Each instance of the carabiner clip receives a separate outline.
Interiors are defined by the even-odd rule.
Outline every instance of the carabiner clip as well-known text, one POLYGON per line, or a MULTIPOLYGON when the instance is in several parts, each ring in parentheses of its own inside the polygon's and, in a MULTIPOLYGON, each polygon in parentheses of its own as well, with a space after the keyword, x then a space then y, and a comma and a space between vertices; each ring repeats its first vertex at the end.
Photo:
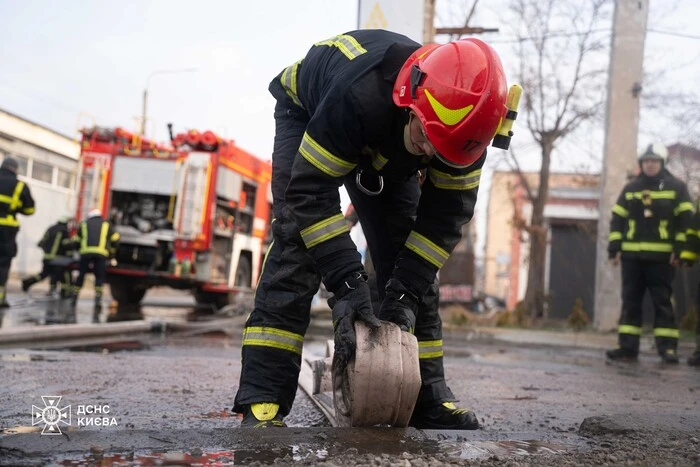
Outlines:
POLYGON ((373 191, 369 189, 362 185, 361 179, 363 171, 358 168, 356 176, 356 185, 359 190, 365 194, 369 196, 374 196, 378 195, 382 192, 384 184, 383 183, 383 178, 381 175, 377 175, 378 181, 379 186, 377 191, 373 191))

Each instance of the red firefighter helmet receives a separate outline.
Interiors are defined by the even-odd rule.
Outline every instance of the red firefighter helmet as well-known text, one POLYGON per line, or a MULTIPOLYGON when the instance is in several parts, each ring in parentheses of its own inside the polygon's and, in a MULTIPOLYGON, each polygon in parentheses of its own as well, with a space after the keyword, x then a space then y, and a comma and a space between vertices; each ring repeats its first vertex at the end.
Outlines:
POLYGON ((426 136, 444 162, 450 165, 460 167, 470 165, 479 158, 496 133, 506 114, 507 85, 504 71, 497 53, 488 45, 481 40, 469 38, 442 45, 431 44, 421 47, 410 56, 399 72, 393 91, 393 100, 397 106, 411 109, 417 114, 425 130, 426 136))

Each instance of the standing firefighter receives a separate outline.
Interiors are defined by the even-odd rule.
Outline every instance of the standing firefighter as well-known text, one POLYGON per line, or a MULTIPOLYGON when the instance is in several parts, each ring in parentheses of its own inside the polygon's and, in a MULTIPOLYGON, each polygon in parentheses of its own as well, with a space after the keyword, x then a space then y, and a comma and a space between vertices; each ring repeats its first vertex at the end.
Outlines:
POLYGON ((343 368, 355 354, 354 322, 359 319, 374 329, 381 324, 373 312, 367 275, 340 208, 339 186, 345 185, 364 229, 375 268, 382 301, 378 316, 416 334, 418 340, 422 386, 410 425, 421 428, 474 429, 479 426, 474 412, 454 407, 455 398, 445 382, 436 274, 460 238, 460 227, 472 218, 486 148, 507 115, 505 74, 495 50, 478 39, 466 39, 443 45, 421 46, 407 37, 382 30, 365 30, 346 33, 315 44, 304 59, 284 69, 268 87, 276 100, 272 185, 274 221, 271 228, 274 236, 255 295, 255 307, 246 324, 242 342, 242 373, 233 411, 244 413, 243 427, 285 426, 283 419, 292 408, 298 381, 304 335, 310 322, 310 303, 322 280, 332 294, 336 365, 343 368), (416 172, 426 167, 428 175, 421 189, 416 172))
MULTIPOLYGON (((687 251, 682 252, 682 260, 695 263, 700 257, 700 201, 699 199, 691 225, 687 232, 687 251)), ((696 366, 700 367, 700 282, 697 286, 695 306, 696 322, 696 348, 693 354, 688 358, 687 363, 691 366, 696 366)))
POLYGON ((70 273, 67 267, 70 253, 73 249, 74 244, 70 236, 68 228, 68 216, 61 216, 56 223, 48 228, 38 245, 44 251, 42 271, 37 274, 24 279, 22 282, 22 289, 25 293, 30 287, 48 277, 50 277, 50 289, 47 295, 54 295, 58 284, 62 283, 61 292, 61 296, 65 297, 69 295, 71 286, 70 273))
POLYGON ((9 308, 6 298, 6 285, 12 260, 17 252, 16 236, 20 225, 16 217, 17 213, 25 215, 32 215, 35 211, 35 204, 28 187, 24 182, 17 180, 18 164, 17 159, 7 156, 0 166, 0 308, 9 308))
POLYGON ((101 211, 95 208, 89 212, 86 220, 82 221, 78 227, 75 240, 78 246, 80 256, 79 265, 79 275, 73 288, 72 305, 75 306, 87 272, 92 267, 95 283, 94 310, 95 320, 101 309, 103 290, 103 285, 105 280, 107 261, 113 253, 120 235, 112 229, 109 223, 101 217, 101 211))
POLYGON ((619 347, 605 352, 608 358, 614 360, 636 360, 642 333, 642 304, 645 291, 649 291, 654 307, 654 322, 653 329, 657 350, 663 361, 667 363, 678 363, 677 349, 679 334, 671 298, 674 275, 686 246, 686 233, 694 213, 686 185, 668 172, 664 166, 668 156, 667 148, 660 144, 651 144, 639 157, 640 175, 625 186, 613 208, 608 249, 609 257, 616 266, 622 258, 622 311, 618 327, 619 347))

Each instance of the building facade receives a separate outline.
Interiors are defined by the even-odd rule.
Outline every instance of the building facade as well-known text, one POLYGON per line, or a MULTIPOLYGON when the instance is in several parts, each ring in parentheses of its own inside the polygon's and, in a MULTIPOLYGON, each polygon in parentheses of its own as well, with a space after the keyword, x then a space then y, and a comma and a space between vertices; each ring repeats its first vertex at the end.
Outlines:
MULTIPOLYGON (((598 215, 599 175, 554 173, 550 177, 550 195, 544 210, 548 234, 547 262, 545 277, 545 291, 550 297, 547 315, 551 318, 562 318, 569 314, 577 298, 582 299, 585 310, 592 314, 595 274, 595 246, 598 215)), ((504 299, 511 310, 524 297, 527 283, 529 258, 529 239, 526 231, 517 227, 522 221, 529 223, 532 207, 518 172, 496 171, 493 175, 487 211, 487 221, 484 268, 484 293, 504 299)), ((535 172, 522 173, 532 190, 537 188, 539 174, 535 172)))
POLYGON ((12 264, 11 273, 23 275, 40 271, 43 253, 36 245, 47 228, 55 222, 59 216, 73 214, 75 201, 74 190, 77 173, 79 150, 79 144, 69 137, 0 109, 0 160, 10 155, 19 162, 19 178, 29 186, 36 203, 36 213, 31 217, 18 216, 21 226, 17 237, 18 253, 12 264))

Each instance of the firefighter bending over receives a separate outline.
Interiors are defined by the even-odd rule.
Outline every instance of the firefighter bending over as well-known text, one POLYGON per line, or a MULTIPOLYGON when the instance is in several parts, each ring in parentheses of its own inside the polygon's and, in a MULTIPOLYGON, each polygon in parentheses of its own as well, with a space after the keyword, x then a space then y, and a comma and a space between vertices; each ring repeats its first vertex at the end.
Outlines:
POLYGON ((277 101, 275 110, 276 132, 272 160, 273 238, 256 292, 254 310, 247 320, 242 342, 242 371, 233 411, 244 414, 243 427, 285 426, 283 418, 290 412, 297 388, 304 335, 310 322, 310 304, 321 280, 332 294, 336 365, 346 365, 355 353, 354 321, 361 320, 371 327, 380 327, 380 319, 390 321, 415 334, 419 344, 422 387, 410 425, 421 428, 452 429, 477 429, 478 422, 474 412, 454 406, 455 397, 445 381, 436 274, 460 238, 460 227, 472 218, 486 148, 507 116, 505 75, 497 52, 479 39, 466 39, 443 45, 421 46, 407 37, 383 30, 365 30, 346 33, 315 44, 304 59, 283 70, 268 86, 277 101), (377 318, 373 312, 366 273, 340 207, 339 186, 345 185, 361 222, 373 260, 382 301, 377 318), (421 189, 416 173, 426 167, 428 175, 421 189))
POLYGON ((35 284, 48 277, 50 278, 50 288, 47 295, 53 296, 57 289, 57 284, 61 284, 60 294, 62 299, 70 296, 71 290, 71 279, 70 272, 67 267, 70 260, 70 255, 73 250, 74 245, 73 241, 70 237, 68 226, 69 216, 61 216, 56 223, 49 227, 40 241, 37 245, 44 251, 42 271, 39 273, 22 280, 22 289, 25 293, 35 284))
POLYGON ((665 169, 668 153, 666 147, 658 143, 649 145, 638 158, 641 171, 639 175, 625 186, 613 208, 608 249, 609 257, 615 265, 622 262, 622 309, 618 330, 618 348, 605 352, 610 360, 637 360, 642 330, 642 305, 645 291, 649 291, 654 307, 653 331, 657 350, 664 363, 679 363, 677 352, 679 334, 672 302, 672 287, 676 266, 687 260, 686 232, 690 224, 693 213, 693 207, 686 185, 665 169))
POLYGON ((12 260, 17 253, 16 237, 20 224, 16 217, 18 213, 29 216, 35 213, 35 204, 28 186, 17 178, 17 174, 19 165, 16 159, 6 156, 0 166, 0 308, 9 308, 6 298, 6 285, 12 260))
POLYGON ((103 219, 99 209, 93 209, 88 214, 87 219, 81 222, 77 231, 75 241, 78 245, 80 257, 79 264, 79 275, 73 288, 72 305, 76 306, 79 294, 86 274, 91 267, 94 275, 95 287, 93 320, 96 321, 101 310, 103 290, 103 286, 105 281, 107 261, 114 252, 120 235, 113 230, 109 222, 103 219))

